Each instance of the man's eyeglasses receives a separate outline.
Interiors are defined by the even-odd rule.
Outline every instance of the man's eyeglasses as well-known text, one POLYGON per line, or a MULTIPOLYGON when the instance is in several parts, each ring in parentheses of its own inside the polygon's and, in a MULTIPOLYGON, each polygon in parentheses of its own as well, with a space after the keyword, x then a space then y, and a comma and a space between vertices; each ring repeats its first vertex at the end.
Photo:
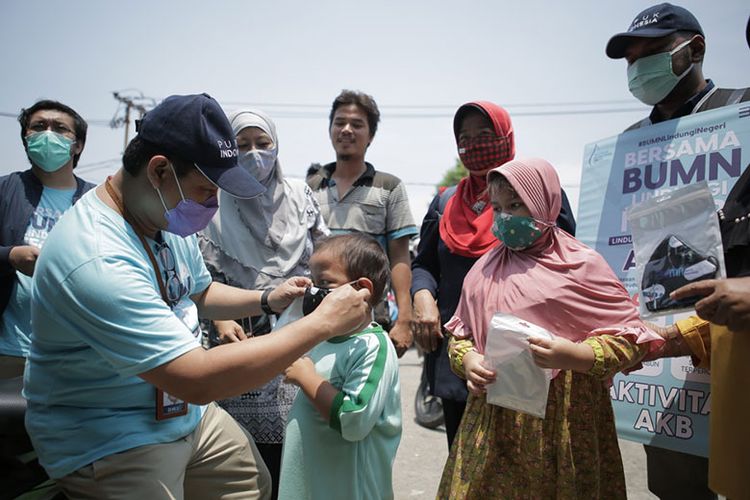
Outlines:
POLYGON ((57 120, 42 120, 44 119, 31 122, 26 129, 32 133, 43 132, 41 131, 51 130, 62 135, 65 135, 74 140, 76 139, 75 132, 72 130, 65 124, 57 120))
POLYGON ((167 296, 170 307, 174 307, 179 301, 185 292, 185 288, 176 271, 176 267, 174 255, 171 249, 166 242, 162 241, 155 245, 155 249, 157 257, 165 275, 165 284, 167 296))

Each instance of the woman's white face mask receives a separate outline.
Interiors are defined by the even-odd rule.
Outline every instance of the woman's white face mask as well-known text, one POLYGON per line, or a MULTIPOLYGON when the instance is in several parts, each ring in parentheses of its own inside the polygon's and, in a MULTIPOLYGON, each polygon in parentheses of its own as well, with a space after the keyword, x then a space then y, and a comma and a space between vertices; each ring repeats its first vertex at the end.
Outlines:
POLYGON ((252 149, 240 154, 238 160, 241 165, 261 183, 265 184, 270 177, 275 167, 277 156, 277 147, 270 149, 252 149))

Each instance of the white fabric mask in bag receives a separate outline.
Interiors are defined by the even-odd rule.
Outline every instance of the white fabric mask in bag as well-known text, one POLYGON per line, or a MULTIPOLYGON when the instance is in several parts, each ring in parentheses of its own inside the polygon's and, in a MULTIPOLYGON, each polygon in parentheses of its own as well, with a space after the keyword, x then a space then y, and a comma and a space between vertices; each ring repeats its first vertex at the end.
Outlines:
POLYGON ((495 382, 486 386, 488 403, 525 413, 541 418, 545 417, 549 386, 553 370, 540 368, 534 363, 527 339, 531 337, 539 337, 549 339, 554 337, 551 333, 538 326, 509 314, 495 313, 491 319, 485 348, 484 363, 487 368, 495 370, 497 374, 495 382))

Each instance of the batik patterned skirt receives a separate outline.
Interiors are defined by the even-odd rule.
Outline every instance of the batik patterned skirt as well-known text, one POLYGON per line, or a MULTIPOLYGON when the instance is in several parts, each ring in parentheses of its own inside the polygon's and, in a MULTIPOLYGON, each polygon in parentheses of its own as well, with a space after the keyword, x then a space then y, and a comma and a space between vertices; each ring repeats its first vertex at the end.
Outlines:
POLYGON ((551 381, 545 419, 539 418, 486 403, 485 398, 470 395, 466 410, 443 473, 438 493, 439 499, 586 499, 626 499, 624 472, 616 434, 612 407, 606 382, 588 375, 564 371, 551 381))

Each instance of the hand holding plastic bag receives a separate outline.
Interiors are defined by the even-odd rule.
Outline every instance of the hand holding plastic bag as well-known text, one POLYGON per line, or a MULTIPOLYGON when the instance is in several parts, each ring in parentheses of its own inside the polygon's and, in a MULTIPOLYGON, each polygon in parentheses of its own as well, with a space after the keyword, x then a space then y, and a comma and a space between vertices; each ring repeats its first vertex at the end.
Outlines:
POLYGON ((496 380, 496 373, 492 370, 487 368, 484 355, 472 350, 464 354, 463 362, 466 379, 467 389, 473 394, 477 396, 482 396, 486 395, 486 387, 496 380))
POLYGON ((552 370, 538 367, 532 357, 528 339, 535 338, 553 339, 554 335, 538 326, 509 314, 496 313, 491 320, 485 348, 484 364, 496 372, 496 382, 487 385, 487 402, 542 418, 545 417, 549 386, 552 370))

